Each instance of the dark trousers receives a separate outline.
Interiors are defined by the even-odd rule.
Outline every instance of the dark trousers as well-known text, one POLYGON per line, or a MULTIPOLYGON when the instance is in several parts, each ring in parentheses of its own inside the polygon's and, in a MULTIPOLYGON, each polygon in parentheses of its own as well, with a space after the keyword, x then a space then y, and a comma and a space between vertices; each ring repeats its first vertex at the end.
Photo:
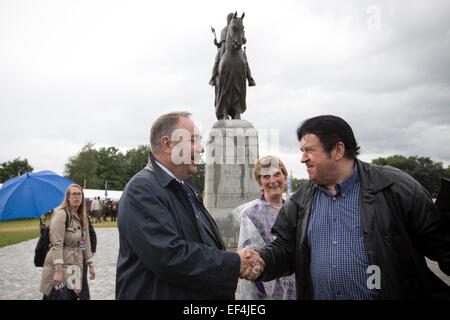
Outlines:
POLYGON ((82 300, 90 300, 90 293, 88 284, 87 273, 88 267, 86 263, 86 262, 83 261, 83 267, 82 286, 81 291, 79 295, 79 299, 82 300))

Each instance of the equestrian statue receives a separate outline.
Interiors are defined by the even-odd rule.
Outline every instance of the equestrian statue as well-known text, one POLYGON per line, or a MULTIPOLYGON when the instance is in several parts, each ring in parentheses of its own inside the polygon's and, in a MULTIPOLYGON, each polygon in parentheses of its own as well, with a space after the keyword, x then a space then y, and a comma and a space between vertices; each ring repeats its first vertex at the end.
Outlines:
POLYGON ((249 86, 255 86, 255 82, 251 75, 247 59, 246 52, 242 47, 246 42, 244 31, 243 21, 245 14, 244 12, 241 17, 237 17, 237 12, 228 14, 227 19, 227 26, 222 29, 220 37, 220 42, 217 42, 214 28, 211 27, 215 37, 214 42, 218 50, 213 68, 212 77, 209 84, 215 87, 215 109, 217 120, 236 119, 241 119, 241 115, 246 109, 246 79, 249 86))

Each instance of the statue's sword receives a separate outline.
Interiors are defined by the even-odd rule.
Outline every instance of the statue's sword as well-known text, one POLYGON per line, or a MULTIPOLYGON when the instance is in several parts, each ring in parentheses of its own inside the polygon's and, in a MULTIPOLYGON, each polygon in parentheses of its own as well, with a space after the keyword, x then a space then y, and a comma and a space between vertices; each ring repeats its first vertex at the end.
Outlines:
POLYGON ((211 30, 214 35, 214 41, 215 39, 214 43, 217 44, 217 39, 215 30, 211 25, 211 30))

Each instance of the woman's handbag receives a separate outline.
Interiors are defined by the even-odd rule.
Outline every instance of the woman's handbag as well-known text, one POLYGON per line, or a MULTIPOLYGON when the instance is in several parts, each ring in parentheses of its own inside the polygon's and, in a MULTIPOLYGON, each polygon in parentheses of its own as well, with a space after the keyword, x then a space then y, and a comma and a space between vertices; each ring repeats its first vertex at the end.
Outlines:
POLYGON ((78 295, 74 292, 74 290, 68 288, 67 285, 63 285, 62 282, 60 285, 53 288, 50 294, 47 298, 47 300, 76 300, 78 299, 78 295))

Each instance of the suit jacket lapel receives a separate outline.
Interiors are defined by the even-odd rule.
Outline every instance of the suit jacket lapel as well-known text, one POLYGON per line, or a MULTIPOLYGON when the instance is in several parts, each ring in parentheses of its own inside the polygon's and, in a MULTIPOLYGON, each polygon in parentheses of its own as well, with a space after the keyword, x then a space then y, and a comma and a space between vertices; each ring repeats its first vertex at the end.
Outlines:
POLYGON ((208 220, 209 226, 205 226, 206 231, 207 231, 214 241, 215 241, 218 248, 222 249, 226 248, 221 237, 221 235, 217 225, 205 207, 204 207, 200 194, 194 190, 193 189, 190 185, 189 183, 185 183, 185 185, 189 190, 194 197, 194 200, 198 206, 198 208, 203 211, 202 212, 205 218, 208 220))

